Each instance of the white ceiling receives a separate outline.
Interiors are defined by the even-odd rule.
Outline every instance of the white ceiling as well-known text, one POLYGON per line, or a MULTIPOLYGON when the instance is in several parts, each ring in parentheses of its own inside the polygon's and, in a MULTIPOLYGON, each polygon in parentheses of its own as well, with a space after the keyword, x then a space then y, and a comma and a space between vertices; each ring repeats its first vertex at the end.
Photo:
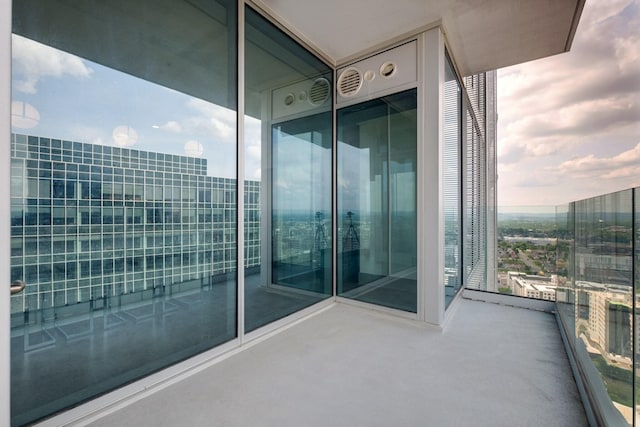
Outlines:
POLYGON ((354 58, 359 54, 405 34, 441 23, 460 71, 464 76, 516 64, 567 51, 570 47, 585 0, 390 0, 386 1, 358 0, 255 0, 257 4, 276 16, 283 24, 323 53, 337 65, 354 58))

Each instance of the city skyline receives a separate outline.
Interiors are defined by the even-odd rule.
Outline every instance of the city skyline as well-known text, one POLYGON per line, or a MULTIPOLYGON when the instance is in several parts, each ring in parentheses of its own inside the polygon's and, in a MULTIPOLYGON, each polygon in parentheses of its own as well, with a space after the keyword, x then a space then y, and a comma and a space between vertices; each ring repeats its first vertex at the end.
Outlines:
POLYGON ((555 205, 633 187, 640 186, 640 57, 640 0, 622 0, 602 2, 587 1, 570 52, 498 70, 498 203, 499 207, 555 205), (538 88, 546 87, 544 99, 538 97, 538 88))

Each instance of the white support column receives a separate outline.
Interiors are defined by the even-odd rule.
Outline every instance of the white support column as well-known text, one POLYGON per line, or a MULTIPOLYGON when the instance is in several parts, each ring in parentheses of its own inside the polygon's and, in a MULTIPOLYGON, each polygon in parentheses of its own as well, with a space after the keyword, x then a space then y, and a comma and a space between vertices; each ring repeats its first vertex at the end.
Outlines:
POLYGON ((445 307, 444 267, 443 156, 443 116, 444 64, 445 56, 443 35, 440 29, 436 28, 424 33, 420 66, 421 70, 422 88, 419 98, 419 108, 421 124, 418 140, 418 287, 419 306, 418 313, 420 319, 428 323, 439 325, 443 324, 445 307))
POLYGON ((0 291, 0 425, 10 426, 10 284, 10 147, 11 69, 11 0, 0 0, 0 170, 2 175, 0 177, 0 290, 3 286, 5 291, 0 291))

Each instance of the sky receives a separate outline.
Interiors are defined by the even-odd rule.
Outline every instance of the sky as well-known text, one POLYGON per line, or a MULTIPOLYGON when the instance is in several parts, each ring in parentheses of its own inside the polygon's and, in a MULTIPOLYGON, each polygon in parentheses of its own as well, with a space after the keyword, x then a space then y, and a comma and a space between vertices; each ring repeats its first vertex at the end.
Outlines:
MULTIPOLYGON (((640 0, 587 0, 570 52, 504 69, 498 70, 498 205, 503 206, 551 206, 640 185, 640 0)), ((145 150, 207 158, 210 175, 235 178, 235 111, 117 71, 21 37, 13 35, 12 127, 14 132, 145 150)), ((261 122, 248 116, 245 120, 245 178, 258 180, 261 175, 261 122)))
POLYGON ((570 52, 498 70, 498 206, 541 206, 558 205, 623 189, 640 186, 640 0, 587 0, 570 52))

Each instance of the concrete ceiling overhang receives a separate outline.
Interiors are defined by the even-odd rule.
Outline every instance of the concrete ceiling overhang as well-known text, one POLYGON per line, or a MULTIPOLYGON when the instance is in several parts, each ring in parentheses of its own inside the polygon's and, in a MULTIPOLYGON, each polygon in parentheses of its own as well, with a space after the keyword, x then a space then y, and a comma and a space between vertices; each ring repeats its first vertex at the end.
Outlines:
POLYGON ((327 57, 335 65, 341 65, 376 47, 381 47, 384 43, 427 28, 441 25, 460 72, 464 76, 517 64, 569 51, 585 0, 397 0, 383 1, 361 0, 256 0, 255 3, 277 17, 287 27, 327 57))
MULTIPOLYGON (((13 3, 13 32, 114 69, 232 109, 237 107, 236 73, 235 0, 135 0, 23 0, 13 3)), ((368 0, 253 0, 257 6, 264 9, 318 51, 333 65, 340 65, 389 42, 441 24, 459 72, 465 76, 567 51, 570 47, 585 0, 391 0, 387 2, 368 0)), ((256 93, 276 87, 284 81, 295 81, 318 72, 313 66, 260 33, 259 26, 247 24, 246 54, 255 58, 265 57, 260 72, 245 73, 245 88, 256 93)), ((245 112, 258 116, 259 104, 247 103, 245 112)))

